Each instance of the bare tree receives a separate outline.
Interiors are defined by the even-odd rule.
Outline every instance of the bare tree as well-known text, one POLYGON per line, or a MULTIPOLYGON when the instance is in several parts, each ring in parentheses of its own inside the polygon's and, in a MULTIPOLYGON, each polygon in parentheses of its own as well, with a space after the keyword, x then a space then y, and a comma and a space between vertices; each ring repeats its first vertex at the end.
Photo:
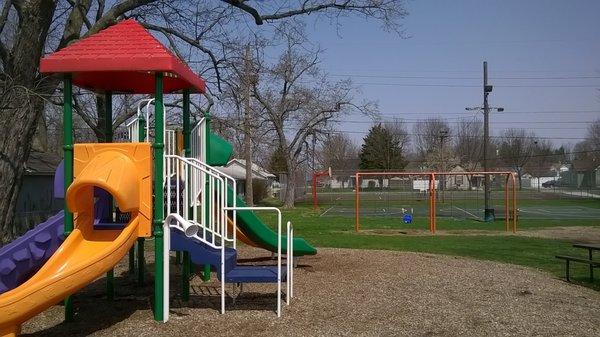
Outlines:
POLYGON ((336 171, 336 177, 342 184, 342 188, 344 188, 345 183, 349 181, 351 172, 355 172, 358 168, 358 148, 346 134, 340 133, 335 133, 328 136, 323 143, 320 152, 321 164, 323 168, 330 168, 334 171, 336 171))
POLYGON ((524 172, 524 169, 530 160, 534 151, 537 141, 537 137, 533 132, 529 132, 524 129, 516 129, 512 128, 506 130, 502 133, 501 140, 499 147, 499 155, 502 161, 516 172, 519 180, 519 189, 522 189, 522 176, 524 172))
POLYGON ((450 146, 445 145, 448 140, 452 137, 451 130, 447 121, 439 118, 430 118, 416 122, 413 127, 414 143, 415 149, 420 160, 425 162, 429 166, 441 169, 442 161, 446 161, 450 159, 450 146))
MULTIPOLYGON (((440 132, 445 131, 443 130, 449 131, 450 127, 446 121, 440 118, 429 118, 416 122, 413 127, 413 141, 417 154, 421 160, 428 162, 431 161, 432 156, 440 147, 440 132)), ((433 157, 438 158, 434 154, 433 157)), ((436 164, 437 162, 431 163, 436 164)))
POLYGON ((204 1, 200 2, 153 0, 126 0, 110 2, 103 0, 83 0, 79 1, 61 0, 5 0, 0 6, 0 60, 2 72, 0 76, 0 91, 8 94, 0 96, 0 126, 4 131, 0 135, 0 242, 11 240, 11 224, 23 174, 23 164, 27 161, 36 129, 45 125, 40 122, 45 103, 53 99, 56 90, 60 84, 57 78, 41 76, 38 70, 39 60, 44 53, 56 51, 83 37, 93 34, 127 17, 137 17, 148 28, 159 32, 177 55, 193 63, 195 67, 208 81, 210 91, 221 91, 221 63, 225 58, 223 45, 231 42, 248 30, 248 20, 253 20, 257 25, 309 14, 321 14, 333 20, 349 15, 362 15, 380 22, 385 27, 400 32, 400 20, 407 14, 401 0, 325 0, 250 2, 236 0, 204 1))
MULTIPOLYGON (((459 164, 467 171, 475 171, 479 169, 481 164, 483 149, 483 123, 479 120, 472 120, 462 119, 458 124, 455 134, 454 143, 454 150, 459 164)), ((472 177, 469 177, 468 182, 470 189, 472 185, 472 177)))
POLYGON ((401 119, 396 118, 386 121, 383 125, 385 129, 389 131, 393 137, 394 142, 397 142, 404 156, 406 156, 406 153, 410 144, 410 139, 405 122, 401 119))
POLYGON ((355 111, 366 113, 373 112, 374 104, 367 102, 359 103, 354 96, 357 92, 351 82, 347 80, 331 83, 318 67, 318 62, 320 50, 311 51, 299 42, 289 37, 287 48, 274 64, 268 64, 262 59, 259 66, 260 77, 253 89, 254 96, 258 103, 264 108, 265 112, 262 116, 271 126, 279 147, 285 159, 288 179, 288 185, 285 191, 284 207, 293 207, 296 183, 294 178, 298 168, 302 161, 302 153, 308 147, 307 138, 311 136, 330 132, 333 121, 343 115, 355 111))
POLYGON ((526 170, 534 177, 538 178, 538 188, 540 187, 539 178, 549 173, 551 169, 551 165, 555 162, 556 157, 554 149, 551 143, 547 140, 535 140, 532 149, 532 153, 531 158, 526 165, 526 170))
POLYGON ((575 144, 573 151, 576 159, 583 159, 593 161, 600 163, 600 119, 597 120, 588 125, 585 139, 579 143, 575 144))
POLYGON ((332 170, 353 170, 357 169, 357 158, 358 148, 346 134, 340 133, 335 133, 328 136, 322 145, 320 155, 321 159, 321 163, 324 168, 332 167, 332 170))

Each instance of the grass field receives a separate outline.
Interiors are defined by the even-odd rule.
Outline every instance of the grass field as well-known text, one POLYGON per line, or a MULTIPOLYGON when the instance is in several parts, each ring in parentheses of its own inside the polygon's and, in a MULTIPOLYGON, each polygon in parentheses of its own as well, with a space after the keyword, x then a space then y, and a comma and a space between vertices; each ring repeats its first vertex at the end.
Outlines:
MULTIPOLYGON (((361 228, 366 230, 379 229, 424 229, 424 235, 383 235, 358 233, 354 232, 354 218, 342 216, 320 216, 324 209, 314 211, 310 206, 301 204, 294 209, 283 211, 285 221, 289 220, 293 222, 296 235, 303 237, 318 247, 326 247, 392 250, 420 252, 461 256, 484 260, 490 260, 526 266, 548 271, 557 277, 564 277, 564 262, 553 258, 557 254, 566 254, 584 257, 588 251, 572 248, 571 243, 565 240, 517 236, 504 234, 504 221, 488 223, 470 220, 459 220, 448 218, 438 218, 437 229, 463 231, 468 230, 479 230, 490 231, 484 235, 471 234, 462 236, 459 232, 454 235, 430 235, 425 232, 428 227, 428 218, 416 218, 412 224, 405 224, 395 217, 361 217, 361 228)), ((519 221, 519 231, 535 230, 543 228, 574 226, 600 226, 600 219, 580 219, 569 221, 562 219, 532 219, 519 221)), ((600 291, 600 277, 596 276, 596 281, 592 284, 587 280, 588 270, 586 266, 574 264, 572 269, 575 281, 600 291)), ((275 224, 275 218, 270 214, 259 214, 268 224, 275 224)), ((585 204, 592 207, 598 207, 598 200, 585 204)), ((554 206, 566 203, 552 202, 554 206)), ((572 205, 570 200, 565 204, 572 205)))

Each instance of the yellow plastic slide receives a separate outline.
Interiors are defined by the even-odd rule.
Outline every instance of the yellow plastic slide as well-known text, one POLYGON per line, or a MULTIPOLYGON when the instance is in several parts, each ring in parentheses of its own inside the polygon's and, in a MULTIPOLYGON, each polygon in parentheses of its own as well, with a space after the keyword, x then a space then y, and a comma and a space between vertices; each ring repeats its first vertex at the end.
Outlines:
POLYGON ((151 175, 150 144, 138 143, 136 144, 79 144, 75 146, 74 181, 67 191, 66 200, 68 206, 75 216, 75 228, 56 252, 34 276, 20 286, 0 296, 0 336, 14 336, 20 332, 20 324, 62 300, 96 279, 115 266, 127 253, 139 236, 146 236, 150 231, 151 175), (131 212, 131 220, 123 230, 94 230, 93 225, 93 187, 100 187, 111 193, 122 210, 131 212))

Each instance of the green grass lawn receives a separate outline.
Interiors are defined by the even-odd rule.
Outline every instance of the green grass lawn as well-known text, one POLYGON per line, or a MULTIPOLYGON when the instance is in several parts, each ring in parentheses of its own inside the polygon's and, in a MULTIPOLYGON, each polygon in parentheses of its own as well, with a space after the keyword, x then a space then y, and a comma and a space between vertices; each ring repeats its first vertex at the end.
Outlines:
MULTIPOLYGON (((301 236, 318 247, 393 250, 442 254, 469 257, 477 259, 495 261, 520 265, 547 271, 558 277, 564 277, 564 261, 555 259, 555 254, 565 254, 585 257, 588 251, 572 248, 570 241, 522 237, 504 234, 504 221, 498 221, 487 223, 472 220, 462 221, 444 218, 438 219, 437 226, 438 230, 466 230, 471 229, 488 230, 492 233, 496 232, 500 235, 425 235, 421 236, 403 235, 379 235, 354 232, 354 218, 334 216, 320 217, 322 210, 314 211, 308 206, 300 206, 290 210, 283 210, 284 221, 290 220, 294 225, 296 236, 301 236)), ((361 219, 361 229, 428 229, 428 219, 417 219, 410 225, 403 224, 399 218, 372 217, 361 219)), ((519 222, 519 230, 528 230, 559 226, 600 226, 600 219, 587 219, 570 221, 547 219, 523 220, 519 222)), ((588 270, 586 266, 573 263, 572 270, 573 279, 588 287, 600 290, 600 272, 597 272, 596 280, 593 285, 587 281, 588 270)), ((261 218, 271 225, 276 224, 273 214, 260 213, 261 218)))

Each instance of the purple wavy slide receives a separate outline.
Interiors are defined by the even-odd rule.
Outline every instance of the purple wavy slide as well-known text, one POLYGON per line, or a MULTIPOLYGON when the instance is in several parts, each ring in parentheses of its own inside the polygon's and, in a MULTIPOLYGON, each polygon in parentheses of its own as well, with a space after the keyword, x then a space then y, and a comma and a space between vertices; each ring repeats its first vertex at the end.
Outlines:
POLYGON ((0 248, 0 294, 12 289, 16 287, 26 280, 42 266, 54 253, 58 248, 64 239, 64 213, 61 211, 35 227, 16 240, 0 248))

